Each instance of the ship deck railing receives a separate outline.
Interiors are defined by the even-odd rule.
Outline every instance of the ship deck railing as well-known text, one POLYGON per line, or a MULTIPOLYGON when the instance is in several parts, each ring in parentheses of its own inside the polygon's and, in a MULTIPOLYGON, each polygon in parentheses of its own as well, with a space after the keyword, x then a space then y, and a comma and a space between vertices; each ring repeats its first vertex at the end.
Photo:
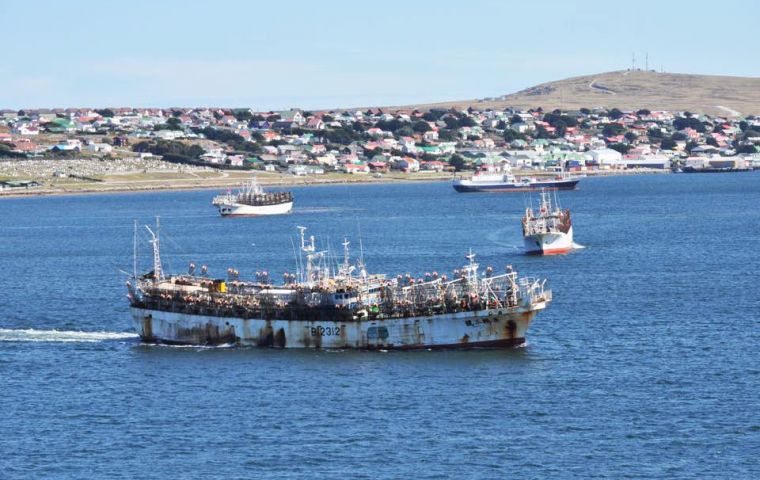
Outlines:
POLYGON ((293 196, 291 192, 265 192, 267 193, 253 194, 242 194, 236 197, 235 202, 256 206, 277 205, 279 204, 293 201, 293 196))
POLYGON ((394 304, 392 308, 387 308, 372 306, 363 306, 359 308, 343 308, 339 306, 295 307, 291 306, 247 307, 236 304, 209 304, 202 302, 188 302, 166 299, 144 298, 132 302, 133 307, 186 314, 207 315, 221 317, 275 319, 309 321, 339 321, 346 322, 366 320, 418 317, 469 312, 496 310, 500 311, 514 309, 518 305, 489 304, 484 302, 452 303, 433 303, 426 305, 407 303, 394 304))
POLYGON ((332 292, 315 292, 311 290, 281 289, 282 294, 270 294, 266 288, 250 293, 243 289, 238 293, 225 293, 200 290, 189 292, 170 283, 162 283, 160 288, 148 283, 140 286, 141 298, 134 301, 135 306, 186 313, 214 315, 225 317, 305 319, 335 317, 348 321, 363 311, 370 316, 382 315, 382 318, 399 318, 495 309, 512 309, 524 304, 523 298, 540 298, 535 282, 517 284, 515 272, 491 277, 479 277, 475 279, 460 278, 450 281, 438 280, 403 286, 389 282, 382 288, 376 304, 377 296, 370 296, 365 292, 357 291, 357 301, 351 309, 325 301, 332 296, 332 292))

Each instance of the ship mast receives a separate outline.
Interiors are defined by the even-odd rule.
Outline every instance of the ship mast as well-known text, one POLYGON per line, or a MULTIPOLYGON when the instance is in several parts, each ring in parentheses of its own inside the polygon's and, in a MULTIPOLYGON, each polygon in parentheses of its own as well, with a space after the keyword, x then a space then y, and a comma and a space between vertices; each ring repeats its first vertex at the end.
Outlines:
POLYGON ((479 265, 473 261, 476 256, 470 248, 469 254, 465 256, 469 263, 463 269, 465 273, 465 277, 470 288, 472 293, 473 292, 477 291, 478 278, 477 277, 477 272, 479 265))
POLYGON ((137 277, 137 247, 138 249, 137 241, 137 237, 138 225, 137 220, 134 220, 133 246, 133 278, 136 279, 137 277))
POLYGON ((359 240, 360 250, 360 255, 358 265, 360 276, 364 279, 366 279, 368 275, 367 273, 363 255, 363 244, 361 236, 361 232, 360 234, 359 240))
POLYGON ((355 268, 350 263, 349 248, 350 242, 344 238, 342 245, 344 248, 344 259, 342 264, 339 268, 339 274, 344 276, 349 277, 355 268))
POLYGON ((154 284, 164 279, 163 271, 160 258, 160 248, 159 244, 160 222, 159 217, 156 217, 156 230, 155 234, 146 224, 145 228, 147 229, 151 236, 150 242, 153 248, 153 262, 154 284))
POLYGON ((304 281, 310 281, 318 279, 318 277, 324 277, 329 276, 329 267, 323 264, 323 260, 325 256, 325 251, 316 252, 315 238, 313 235, 309 237, 309 243, 306 242, 305 233, 306 227, 299 226, 301 243, 301 251, 306 253, 306 264, 305 279, 301 279, 304 281), (315 263, 319 262, 316 266, 317 273, 315 276, 315 263))
POLYGON ((545 188, 541 188, 541 213, 551 214, 551 193, 545 188))

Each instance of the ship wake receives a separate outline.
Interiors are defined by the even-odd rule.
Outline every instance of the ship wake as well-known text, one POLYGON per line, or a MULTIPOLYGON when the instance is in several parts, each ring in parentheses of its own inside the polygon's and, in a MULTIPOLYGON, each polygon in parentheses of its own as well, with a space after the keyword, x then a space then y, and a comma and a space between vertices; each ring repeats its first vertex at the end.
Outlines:
POLYGON ((486 237, 488 241, 492 242, 494 244, 502 247, 506 247, 516 251, 521 249, 521 246, 514 244, 505 242, 501 240, 507 233, 510 229, 505 228, 489 232, 486 237))
POLYGON ((140 343, 141 347, 164 349, 180 349, 203 350, 237 349, 239 347, 234 343, 227 343, 216 345, 181 344, 153 343, 140 343))
POLYGON ((585 249, 586 247, 583 245, 573 242, 572 247, 573 250, 585 249))
POLYGON ((28 329, 0 329, 0 342, 29 342, 52 343, 94 343, 107 341, 124 340, 135 340, 139 338, 137 334, 125 332, 107 332, 101 331, 97 332, 77 331, 46 330, 28 329))

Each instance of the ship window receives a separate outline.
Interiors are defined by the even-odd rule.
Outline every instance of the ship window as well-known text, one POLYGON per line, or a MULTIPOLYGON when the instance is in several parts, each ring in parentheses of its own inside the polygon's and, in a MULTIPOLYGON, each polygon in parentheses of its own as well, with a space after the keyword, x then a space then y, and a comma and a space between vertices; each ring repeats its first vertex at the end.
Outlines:
POLYGON ((376 339, 384 340, 389 337, 389 332, 386 326, 374 327, 374 326, 368 328, 367 332, 367 336, 368 340, 378 340, 376 339))

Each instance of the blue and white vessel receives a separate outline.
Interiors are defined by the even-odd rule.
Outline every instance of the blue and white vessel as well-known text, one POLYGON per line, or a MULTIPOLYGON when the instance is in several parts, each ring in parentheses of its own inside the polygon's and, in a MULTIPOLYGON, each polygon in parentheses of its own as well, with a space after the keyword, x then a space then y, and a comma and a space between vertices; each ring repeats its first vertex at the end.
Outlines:
POLYGON ((453 180, 453 187, 456 191, 461 193, 482 192, 511 192, 538 191, 542 189, 571 190, 575 189, 581 178, 576 176, 569 177, 559 176, 551 178, 541 179, 530 177, 517 178, 510 172, 496 174, 490 173, 478 173, 468 178, 458 177, 453 180))

